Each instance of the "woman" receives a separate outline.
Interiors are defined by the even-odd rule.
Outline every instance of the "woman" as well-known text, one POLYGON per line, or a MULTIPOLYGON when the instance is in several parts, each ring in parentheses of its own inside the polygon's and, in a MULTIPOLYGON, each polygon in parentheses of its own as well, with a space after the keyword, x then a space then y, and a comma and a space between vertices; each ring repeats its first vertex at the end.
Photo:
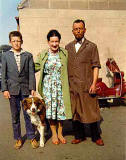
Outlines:
POLYGON ((38 71, 40 70, 40 79, 39 83, 38 90, 41 96, 44 98, 46 106, 46 117, 49 121, 50 126, 52 133, 52 143, 54 144, 58 144, 61 142, 62 144, 66 144, 67 142, 62 133, 63 125, 63 120, 70 119, 72 118, 71 108, 69 90, 68 80, 67 67, 67 60, 68 54, 66 50, 60 47, 59 46, 61 38, 61 37, 60 33, 56 30, 51 30, 47 35, 47 39, 49 47, 48 49, 39 54, 39 55, 35 64, 35 70, 38 71))

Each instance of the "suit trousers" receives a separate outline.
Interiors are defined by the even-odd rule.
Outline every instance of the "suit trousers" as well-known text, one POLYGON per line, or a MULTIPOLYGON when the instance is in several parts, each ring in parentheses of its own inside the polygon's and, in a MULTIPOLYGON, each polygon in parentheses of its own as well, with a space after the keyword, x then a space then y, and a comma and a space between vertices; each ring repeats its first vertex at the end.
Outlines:
MULTIPOLYGON (((19 95, 11 95, 11 98, 9 99, 11 112, 12 122, 13 129, 14 139, 19 140, 17 139, 21 139, 21 131, 20 116, 21 106, 20 104, 23 99, 29 96, 25 96, 20 93, 19 95)), ((31 122, 30 118, 26 111, 24 109, 22 105, 22 108, 25 122, 26 134, 28 139, 32 139, 35 138, 35 129, 31 122)))
MULTIPOLYGON (((76 139, 80 139, 84 140, 86 136, 85 133, 84 128, 84 124, 78 121, 74 121, 72 122, 75 138, 76 139)), ((93 122, 95 123, 91 123, 89 124, 90 128, 91 136, 93 142, 94 142, 99 139, 101 138, 100 135, 98 128, 97 122, 93 122)))

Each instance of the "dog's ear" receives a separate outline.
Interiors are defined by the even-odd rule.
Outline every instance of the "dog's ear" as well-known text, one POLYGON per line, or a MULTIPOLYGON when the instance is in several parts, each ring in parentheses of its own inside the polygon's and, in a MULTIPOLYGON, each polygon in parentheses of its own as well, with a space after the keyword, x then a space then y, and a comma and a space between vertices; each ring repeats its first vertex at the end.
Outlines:
POLYGON ((39 99, 39 101, 45 108, 45 103, 43 99, 39 99))
POLYGON ((23 101, 22 99, 22 104, 24 108, 25 111, 27 108, 27 101, 26 97, 23 101))
POLYGON ((45 104, 44 100, 37 97, 35 97, 37 103, 38 109, 41 111, 44 107, 45 109, 45 104))
POLYGON ((46 108, 46 107, 45 103, 43 99, 40 99, 41 107, 42 107, 41 110, 45 110, 46 108))
POLYGON ((46 111, 46 106, 44 100, 37 97, 36 98, 36 99, 38 103, 38 107, 39 111, 38 114, 40 117, 42 124, 45 125, 46 111))
POLYGON ((45 125, 46 111, 46 109, 45 104, 43 100, 41 100, 41 105, 39 106, 40 112, 38 112, 38 114, 40 117, 42 124, 45 125))

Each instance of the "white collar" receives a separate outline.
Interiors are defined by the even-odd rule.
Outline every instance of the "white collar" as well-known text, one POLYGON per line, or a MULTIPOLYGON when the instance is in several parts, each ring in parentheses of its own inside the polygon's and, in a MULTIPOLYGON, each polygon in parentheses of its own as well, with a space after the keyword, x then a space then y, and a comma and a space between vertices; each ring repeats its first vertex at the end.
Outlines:
POLYGON ((15 49, 14 51, 12 47, 10 50, 11 51, 15 54, 21 54, 25 52, 22 48, 20 52, 16 52, 15 49))

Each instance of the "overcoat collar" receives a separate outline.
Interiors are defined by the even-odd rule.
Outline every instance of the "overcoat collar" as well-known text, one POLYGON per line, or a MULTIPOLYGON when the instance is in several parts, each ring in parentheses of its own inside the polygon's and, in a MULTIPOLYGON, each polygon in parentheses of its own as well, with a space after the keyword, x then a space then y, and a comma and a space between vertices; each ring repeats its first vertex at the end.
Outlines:
MULTIPOLYGON (((44 50, 44 52, 42 52, 41 57, 42 61, 43 60, 48 57, 48 50, 44 50)), ((62 57, 63 55, 66 56, 66 54, 62 49, 60 46, 59 51, 59 55, 62 60, 62 57)))

